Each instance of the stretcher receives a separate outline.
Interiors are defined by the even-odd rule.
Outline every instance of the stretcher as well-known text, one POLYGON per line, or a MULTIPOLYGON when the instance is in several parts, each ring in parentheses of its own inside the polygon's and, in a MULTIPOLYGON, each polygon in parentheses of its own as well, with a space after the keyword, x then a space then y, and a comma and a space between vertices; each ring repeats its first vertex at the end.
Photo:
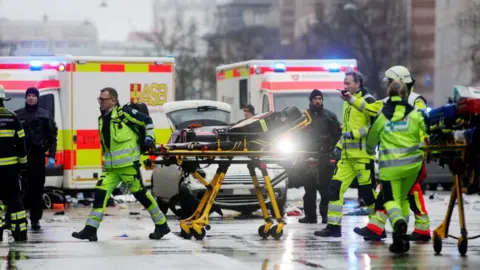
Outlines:
POLYGON ((186 239, 194 238, 201 241, 206 235, 206 230, 210 230, 209 214, 228 169, 231 164, 245 164, 249 171, 259 203, 265 223, 258 228, 258 235, 265 239, 271 236, 275 239, 282 238, 283 230, 286 223, 280 213, 272 185, 287 178, 284 172, 274 179, 270 179, 267 170, 267 164, 277 164, 283 167, 289 166, 296 162, 300 162, 318 153, 305 151, 280 151, 276 145, 283 139, 311 124, 311 117, 307 114, 302 114, 295 106, 279 112, 270 112, 244 121, 232 127, 223 129, 214 129, 214 140, 199 136, 203 141, 198 141, 193 130, 185 130, 181 132, 182 142, 171 144, 161 145, 153 154, 160 157, 153 163, 168 166, 179 166, 185 174, 190 174, 206 187, 206 191, 192 216, 180 221, 181 236, 186 239), (218 164, 218 169, 209 183, 198 169, 203 164, 218 164), (268 194, 272 208, 272 218, 269 213, 263 196, 264 192, 268 194), (264 180, 264 186, 260 185, 255 172, 258 168, 264 180), (234 159, 238 156, 245 156, 249 159, 234 159))

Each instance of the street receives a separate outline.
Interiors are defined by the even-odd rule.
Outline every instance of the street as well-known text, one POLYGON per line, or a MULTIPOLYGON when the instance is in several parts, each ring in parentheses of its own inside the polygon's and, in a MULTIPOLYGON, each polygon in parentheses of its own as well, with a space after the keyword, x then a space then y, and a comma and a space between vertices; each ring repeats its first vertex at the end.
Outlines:
MULTIPOLYGON (((314 269, 318 268, 331 269, 480 269, 480 240, 470 240, 467 256, 462 258, 457 251, 457 240, 450 238, 444 240, 442 254, 438 256, 434 255, 432 243, 420 244, 412 243, 409 253, 405 255, 392 255, 388 250, 388 246, 391 242, 391 227, 387 226, 388 238, 384 243, 366 243, 352 231, 355 226, 363 226, 367 221, 366 216, 345 216, 343 220, 343 234, 341 238, 324 239, 314 236, 313 232, 326 226, 321 224, 299 224, 296 217, 287 217, 287 225, 282 238, 278 241, 271 238, 263 241, 257 234, 257 228, 264 223, 260 217, 211 217, 211 229, 202 241, 182 239, 179 235, 179 221, 173 216, 168 215, 168 222, 173 232, 158 241, 148 240, 148 234, 154 229, 147 212, 142 210, 138 204, 128 204, 128 209, 122 209, 118 206, 107 209, 107 215, 99 229, 99 242, 85 242, 71 238, 71 233, 83 227, 90 208, 74 208, 64 210, 67 218, 60 215, 54 215, 54 211, 45 211, 42 231, 38 233, 29 233, 29 242, 22 244, 14 244, 10 235, 10 244, 6 242, 8 233, 4 232, 4 242, 0 245, 1 269, 147 269, 154 266, 163 269, 182 269, 190 267, 197 269, 314 269), (141 215, 129 215, 130 212, 141 212, 141 215)), ((467 197, 466 211, 467 227, 470 236, 480 233, 480 205, 476 206, 480 201, 480 196, 467 197)), ((445 212, 447 193, 439 191, 437 196, 433 199, 426 198, 433 228, 440 224, 445 212)), ((450 233, 459 236, 458 218, 455 210, 450 233)), ((302 205, 297 197, 290 204, 302 205)), ((350 206, 344 209, 344 213, 350 212, 354 209, 350 206)), ((410 220, 409 232, 413 227, 413 216, 410 220)), ((355 195, 356 191, 349 190, 349 194, 355 195)))

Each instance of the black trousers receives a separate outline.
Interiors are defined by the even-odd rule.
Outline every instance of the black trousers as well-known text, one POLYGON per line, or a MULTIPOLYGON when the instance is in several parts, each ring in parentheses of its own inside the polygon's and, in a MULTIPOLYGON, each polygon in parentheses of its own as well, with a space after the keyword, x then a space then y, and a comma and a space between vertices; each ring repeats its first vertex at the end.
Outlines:
MULTIPOLYGON (((21 196, 21 192, 19 176, 19 169, 17 165, 10 165, 8 166, 0 166, 0 199, 7 208, 9 213, 15 213, 24 210, 24 207, 21 196)), ((8 213, 7 217, 9 220, 10 216, 8 213)))
POLYGON ((31 150, 28 156, 28 160, 27 169, 24 174, 26 187, 26 192, 25 196, 24 201, 26 208, 30 210, 30 220, 33 222, 38 222, 42 218, 43 214, 43 208, 44 204, 43 197, 45 181, 45 153, 31 150))
POLYGON ((317 168, 317 173, 310 174, 305 176, 305 180, 304 185, 305 193, 303 197, 303 200, 305 217, 309 218, 316 219, 317 215, 316 212, 317 190, 320 194, 320 199, 319 210, 320 214, 323 218, 327 218, 328 209, 329 197, 329 186, 333 175, 334 167, 330 164, 330 160, 328 156, 324 157, 320 157, 317 168))

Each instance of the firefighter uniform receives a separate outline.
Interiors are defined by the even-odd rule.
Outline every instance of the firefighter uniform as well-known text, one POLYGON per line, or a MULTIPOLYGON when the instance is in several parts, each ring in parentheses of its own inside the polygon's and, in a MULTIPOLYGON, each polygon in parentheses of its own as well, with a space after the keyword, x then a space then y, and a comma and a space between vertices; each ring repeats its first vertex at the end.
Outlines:
MULTIPOLYGON (((347 102, 343 103, 343 124, 342 131, 344 135, 337 145, 342 151, 341 158, 337 165, 330 187, 330 200, 328 208, 328 224, 325 230, 315 232, 316 236, 328 237, 332 236, 337 237, 341 237, 341 223, 344 198, 344 194, 356 178, 358 182, 359 195, 363 199, 369 210, 370 215, 374 214, 374 207, 376 194, 372 182, 374 175, 374 155, 367 154, 365 140, 372 119, 367 114, 356 109, 347 102), (350 134, 349 138, 345 137, 346 132, 350 134)), ((352 95, 357 98, 361 98, 365 102, 373 102, 376 100, 365 90, 363 89, 352 95)))
POLYGON ((395 252, 405 252, 409 250, 409 245, 406 233, 408 224, 406 218, 409 214, 409 208, 408 195, 416 180, 421 169, 423 161, 423 152, 420 148, 420 144, 426 131, 424 119, 422 113, 397 96, 393 96, 386 103, 382 109, 381 113, 373 124, 367 137, 367 152, 374 155, 376 146, 380 144, 379 153, 379 162, 380 178, 384 195, 385 208, 390 221, 394 230, 393 237, 393 243, 390 247, 390 251, 395 252))
MULTIPOLYGON (((3 86, 0 86, 0 177, 0 198, 1 202, 0 209, 0 217, 7 206, 10 218, 10 228, 15 241, 27 241, 27 228, 26 213, 22 202, 19 181, 19 173, 26 168, 27 160, 27 153, 25 143, 25 134, 19 119, 16 114, 8 110, 4 107, 3 102, 6 98, 3 86)), ((3 234, 3 225, 0 231, 0 241, 3 234)))
MULTIPOLYGON (((426 176, 425 164, 424 163, 417 179, 408 196, 410 208, 415 214, 414 232, 408 237, 413 241, 427 241, 431 239, 430 226, 428 213, 426 208, 423 194, 420 183, 426 176)), ((372 240, 377 241, 387 237, 384 230, 388 217, 384 207, 383 196, 383 191, 380 191, 375 207, 376 213, 369 221, 368 225, 363 228, 355 228, 354 231, 365 238, 365 240, 372 240)), ((410 83, 408 100, 408 104, 419 110, 424 110, 427 108, 425 98, 422 96, 413 92, 413 86, 414 80, 410 78, 410 74, 406 68, 401 66, 395 66, 386 71, 385 77, 393 80, 398 79, 406 82, 407 87, 410 83)), ((359 110, 367 113, 375 117, 389 99, 388 96, 386 99, 362 106, 363 102, 357 99, 351 101, 352 106, 359 110)), ((422 137, 426 135, 422 133, 422 137)), ((407 215, 406 219, 409 220, 407 215)))
POLYGON ((99 129, 103 154, 103 171, 100 179, 97 184, 95 191, 95 199, 92 210, 87 220, 85 228, 79 232, 74 232, 72 236, 79 239, 87 239, 91 241, 97 241, 97 230, 104 216, 105 208, 109 197, 118 184, 123 181, 137 200, 145 207, 150 214, 155 226, 155 231, 149 235, 150 239, 160 239, 166 234, 170 232, 167 224, 165 215, 161 212, 155 200, 150 193, 146 191, 142 185, 140 171, 139 172, 141 154, 139 133, 127 123, 133 123, 134 125, 145 129, 146 137, 152 139, 152 145, 154 137, 153 128, 153 122, 150 117, 127 106, 121 107, 117 104, 111 111, 99 117, 99 129))

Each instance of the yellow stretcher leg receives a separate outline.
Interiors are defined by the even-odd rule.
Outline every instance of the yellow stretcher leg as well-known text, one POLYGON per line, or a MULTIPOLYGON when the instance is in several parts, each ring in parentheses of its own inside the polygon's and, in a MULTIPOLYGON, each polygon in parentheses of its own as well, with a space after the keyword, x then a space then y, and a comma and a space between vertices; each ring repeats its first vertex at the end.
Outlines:
POLYGON ((442 223, 434 230, 433 235, 433 240, 434 250, 438 255, 442 249, 442 240, 448 237, 448 232, 453 210, 455 206, 455 203, 458 199, 458 207, 461 235, 458 239, 458 248, 459 252, 462 256, 466 254, 468 245, 467 234, 464 212, 464 205, 462 193, 463 193, 462 183, 463 179, 463 175, 456 174, 454 177, 454 188, 452 189, 449 204, 447 209, 447 213, 442 223))
POLYGON ((256 193, 258 198, 260 207, 265 221, 265 224, 259 227, 258 233, 262 238, 266 238, 270 235, 275 239, 279 239, 283 234, 283 230, 285 223, 280 213, 274 192, 268 172, 265 166, 259 166, 261 162, 257 162, 248 164, 248 168, 254 184, 256 193), (267 206, 263 197, 263 194, 258 182, 258 180, 255 172, 255 168, 259 168, 263 176, 266 190, 269 197, 272 208, 273 214, 278 223, 278 224, 273 226, 273 221, 270 217, 268 211, 267 206))
POLYGON ((227 165, 220 165, 215 175, 210 184, 208 184, 204 178, 197 172, 192 175, 204 185, 206 184, 207 190, 201 200, 195 212, 192 216, 185 220, 180 220, 181 234, 183 238, 188 239, 192 236, 198 240, 202 240, 206 236, 206 232, 205 227, 209 230, 209 222, 208 218, 218 192, 221 186, 229 166, 227 165))

